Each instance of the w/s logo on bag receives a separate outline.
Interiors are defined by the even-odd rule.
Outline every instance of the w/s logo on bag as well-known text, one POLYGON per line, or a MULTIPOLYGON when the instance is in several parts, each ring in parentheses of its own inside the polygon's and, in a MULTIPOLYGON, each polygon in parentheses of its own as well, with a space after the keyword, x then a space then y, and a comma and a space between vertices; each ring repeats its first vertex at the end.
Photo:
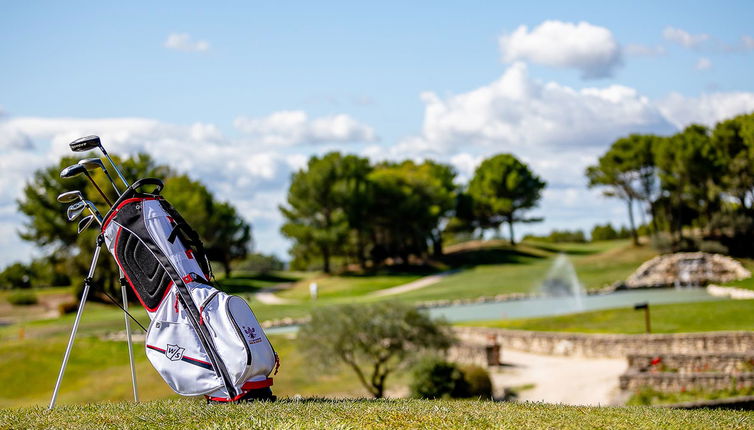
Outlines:
POLYGON ((172 361, 178 361, 182 359, 185 349, 177 345, 167 344, 167 348, 164 354, 172 361))

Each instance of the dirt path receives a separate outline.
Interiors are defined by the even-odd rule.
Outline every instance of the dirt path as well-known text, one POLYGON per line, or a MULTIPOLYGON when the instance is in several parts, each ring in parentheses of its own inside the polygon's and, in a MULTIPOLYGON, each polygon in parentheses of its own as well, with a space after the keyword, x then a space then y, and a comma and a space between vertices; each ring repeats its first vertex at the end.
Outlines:
POLYGON ((447 276, 458 272, 458 270, 452 270, 424 277, 412 282, 397 286, 376 291, 367 295, 377 297, 399 294, 423 288, 438 282, 447 276))
POLYGON ((573 405, 608 405, 616 403, 618 392, 618 377, 626 370, 627 364, 626 359, 598 359, 574 357, 560 357, 534 354, 508 350, 503 350, 503 361, 507 366, 492 372, 493 385, 497 388, 504 387, 513 387, 534 384, 533 388, 520 391, 518 401, 540 401, 548 403, 559 403, 573 405))

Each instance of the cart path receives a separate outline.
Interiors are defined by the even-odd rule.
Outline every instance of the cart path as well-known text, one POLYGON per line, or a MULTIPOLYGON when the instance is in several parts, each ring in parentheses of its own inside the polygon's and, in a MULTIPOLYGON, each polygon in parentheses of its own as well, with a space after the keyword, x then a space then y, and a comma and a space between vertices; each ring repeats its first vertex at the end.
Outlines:
POLYGON ((275 285, 271 287, 264 288, 254 294, 255 299, 265 304, 272 305, 280 305, 287 304, 296 303, 296 301, 279 297, 275 293, 282 290, 292 287, 295 283, 290 282, 288 283, 283 283, 275 285))
POLYGON ((420 289, 434 284, 446 277, 459 271, 460 270, 450 270, 421 278, 412 282, 376 291, 368 294, 368 296, 379 297, 399 294, 420 289))
POLYGON ((518 401, 533 401, 574 405, 611 405, 619 401, 619 377, 627 368, 627 359, 569 357, 542 355, 503 349, 502 357, 506 367, 491 372, 494 387, 501 391, 503 387, 513 387, 534 384, 533 388, 524 390, 519 393, 518 401))

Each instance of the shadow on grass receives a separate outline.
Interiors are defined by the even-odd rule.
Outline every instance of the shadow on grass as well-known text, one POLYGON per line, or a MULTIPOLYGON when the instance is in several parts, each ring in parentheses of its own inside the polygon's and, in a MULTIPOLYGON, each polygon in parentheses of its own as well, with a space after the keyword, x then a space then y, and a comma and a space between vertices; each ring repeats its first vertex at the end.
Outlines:
POLYGON ((603 252, 598 249, 576 249, 568 247, 568 245, 563 245, 559 247, 554 245, 540 242, 527 242, 526 244, 531 247, 534 248, 551 253, 559 254, 562 253, 568 255, 580 256, 585 255, 591 255, 603 252))
POLYGON ((254 293, 264 288, 267 288, 277 284, 295 282, 300 278, 277 273, 238 273, 229 278, 217 279, 216 284, 220 290, 230 294, 247 293, 254 293))
POLYGON ((475 249, 457 252, 443 256, 441 261, 452 268, 467 267, 482 265, 513 264, 525 264, 530 263, 534 260, 539 260, 547 257, 514 248, 502 248, 475 249))

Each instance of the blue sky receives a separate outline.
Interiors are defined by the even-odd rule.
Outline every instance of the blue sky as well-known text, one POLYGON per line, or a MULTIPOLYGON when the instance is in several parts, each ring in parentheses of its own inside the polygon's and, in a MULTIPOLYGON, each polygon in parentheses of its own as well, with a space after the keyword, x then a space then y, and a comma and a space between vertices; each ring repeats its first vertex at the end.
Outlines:
POLYGON ((529 162, 551 184, 539 212, 547 221, 521 230, 544 231, 554 228, 589 228, 596 222, 625 223, 624 207, 585 189, 582 171, 614 139, 633 131, 668 133, 695 120, 710 124, 729 115, 754 110, 753 2, 470 2, 379 2, 368 5, 356 2, 230 2, 220 5, 195 2, 23 2, 3 4, 0 15, 0 163, 0 266, 35 252, 14 235, 22 220, 13 201, 30 173, 65 153, 67 139, 90 133, 101 134, 112 152, 129 153, 145 150, 202 180, 225 199, 231 199, 253 223, 257 249, 283 256, 288 245, 278 232, 280 219, 275 206, 282 202, 289 175, 311 155, 335 149, 383 159, 432 157, 455 165, 462 180, 485 155, 510 151, 529 162))

